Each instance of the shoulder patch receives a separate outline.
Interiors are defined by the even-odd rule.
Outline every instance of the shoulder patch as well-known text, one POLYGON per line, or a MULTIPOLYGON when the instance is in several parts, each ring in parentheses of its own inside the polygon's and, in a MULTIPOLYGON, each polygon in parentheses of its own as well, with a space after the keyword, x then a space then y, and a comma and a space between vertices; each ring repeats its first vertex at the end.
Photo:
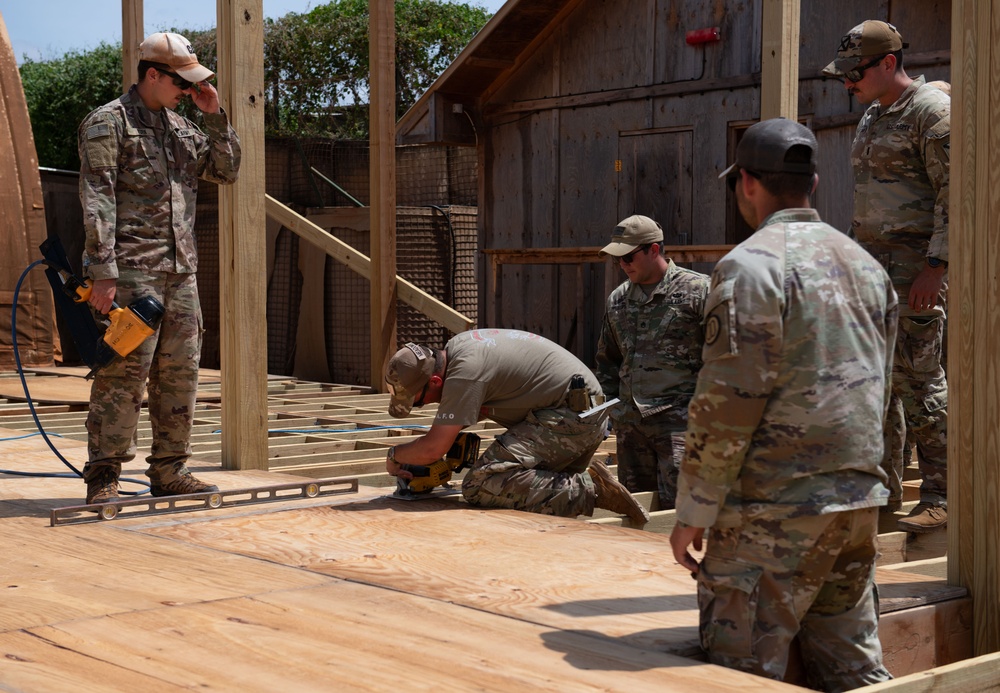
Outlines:
POLYGON ((98 123, 87 128, 86 133, 86 138, 88 140, 101 137, 107 137, 111 135, 111 129, 109 124, 105 123, 98 123))
POLYGON ((705 302, 704 341, 702 352, 702 360, 706 362, 739 354, 735 298, 735 277, 724 280, 712 289, 705 302))
POLYGON ((721 332, 721 319, 719 315, 713 314, 707 317, 705 328, 705 344, 710 345, 714 344, 718 338, 721 332))
POLYGON ((117 166, 119 143, 114 129, 109 122, 99 122, 87 127, 84 133, 83 149, 86 155, 86 160, 82 163, 91 170, 113 168, 117 166))

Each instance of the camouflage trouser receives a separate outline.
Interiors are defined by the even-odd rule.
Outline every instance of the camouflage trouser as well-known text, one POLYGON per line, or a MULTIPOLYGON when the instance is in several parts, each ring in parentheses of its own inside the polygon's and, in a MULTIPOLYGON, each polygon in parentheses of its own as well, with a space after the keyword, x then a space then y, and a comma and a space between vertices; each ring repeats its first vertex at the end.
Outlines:
POLYGON ((89 413, 86 424, 88 435, 88 461, 84 468, 84 478, 89 479, 98 471, 109 467, 120 473, 121 464, 135 458, 136 437, 143 393, 148 378, 148 409, 152 431, 151 453, 147 460, 150 465, 170 464, 184 460, 191 454, 190 435, 195 404, 202 337, 202 318, 195 275, 140 271, 122 268, 116 286, 116 302, 123 307, 139 296, 154 296, 164 305, 165 313, 159 331, 147 339, 124 359, 118 359, 98 372, 92 386, 89 413))
POLYGON ((674 425, 638 424, 622 421, 614 421, 617 450, 617 472, 619 481, 631 492, 657 491, 659 510, 674 509, 676 502, 678 473, 685 447, 685 433, 674 425))
POLYGON ((915 443, 922 482, 920 492, 922 501, 946 506, 947 488, 947 384, 942 362, 943 333, 945 318, 941 316, 899 317, 899 328, 894 360, 892 390, 886 435, 887 449, 882 465, 889 477, 890 502, 901 497, 901 480, 904 462, 904 447, 908 437, 915 443))
POLYGON ((605 437, 606 416, 591 416, 584 422, 579 420, 577 412, 562 408, 534 410, 521 422, 510 427, 491 444, 464 478, 462 488, 464 497, 471 504, 483 507, 507 508, 567 517, 593 514, 596 495, 593 483, 586 470, 593 454, 605 437))
POLYGON ((884 429, 884 454, 881 466, 889 478, 886 484, 889 490, 888 509, 895 510, 901 505, 903 492, 902 485, 903 471, 909 460, 906 454, 907 434, 902 403, 898 396, 893 392, 890 397, 884 429))
POLYGON ((792 640, 798 638, 809 685, 820 690, 841 691, 892 679, 882 664, 882 652, 877 633, 878 609, 874 579, 878 509, 866 509, 781 520, 758 519, 735 528, 709 530, 705 555, 697 577, 701 640, 710 662, 778 680, 784 679, 792 640))

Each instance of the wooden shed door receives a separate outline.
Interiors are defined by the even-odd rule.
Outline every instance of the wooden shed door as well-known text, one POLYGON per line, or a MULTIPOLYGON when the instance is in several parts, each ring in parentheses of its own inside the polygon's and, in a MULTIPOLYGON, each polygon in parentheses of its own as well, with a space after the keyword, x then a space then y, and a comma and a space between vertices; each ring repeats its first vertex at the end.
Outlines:
POLYGON ((659 222, 663 228, 666 245, 688 245, 697 242, 692 233, 692 128, 672 128, 665 129, 624 132, 619 134, 619 158, 616 166, 619 184, 618 193, 618 220, 634 214, 643 214, 659 222))

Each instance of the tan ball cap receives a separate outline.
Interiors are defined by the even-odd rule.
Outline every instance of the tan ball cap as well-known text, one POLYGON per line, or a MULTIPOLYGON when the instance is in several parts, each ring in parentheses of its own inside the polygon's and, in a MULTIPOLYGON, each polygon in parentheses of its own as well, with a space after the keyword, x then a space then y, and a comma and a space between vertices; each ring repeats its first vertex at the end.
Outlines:
POLYGON ((646 244, 653 243, 663 243, 663 230, 659 223, 646 216, 640 215, 633 215, 619 222, 613 232, 611 242, 599 251, 599 256, 610 255, 616 257, 620 257, 629 253, 646 244))
POLYGON ((212 78, 214 73, 200 64, 190 43, 185 37, 175 33, 158 32, 150 35, 139 46, 139 60, 143 60, 167 65, 177 74, 187 80, 196 83, 212 78))

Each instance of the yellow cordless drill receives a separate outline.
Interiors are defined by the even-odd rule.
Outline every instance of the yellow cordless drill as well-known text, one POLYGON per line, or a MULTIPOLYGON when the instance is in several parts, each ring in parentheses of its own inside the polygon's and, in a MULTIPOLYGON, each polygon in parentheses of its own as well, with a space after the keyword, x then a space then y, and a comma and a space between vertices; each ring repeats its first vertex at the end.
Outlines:
POLYGON ((402 498, 412 498, 421 494, 428 494, 436 487, 445 485, 452 477, 453 472, 458 472, 473 465, 478 458, 481 438, 477 434, 469 432, 460 432, 448 452, 443 458, 427 465, 400 464, 401 468, 413 474, 413 478, 409 480, 397 478, 397 488, 393 495, 402 498))

